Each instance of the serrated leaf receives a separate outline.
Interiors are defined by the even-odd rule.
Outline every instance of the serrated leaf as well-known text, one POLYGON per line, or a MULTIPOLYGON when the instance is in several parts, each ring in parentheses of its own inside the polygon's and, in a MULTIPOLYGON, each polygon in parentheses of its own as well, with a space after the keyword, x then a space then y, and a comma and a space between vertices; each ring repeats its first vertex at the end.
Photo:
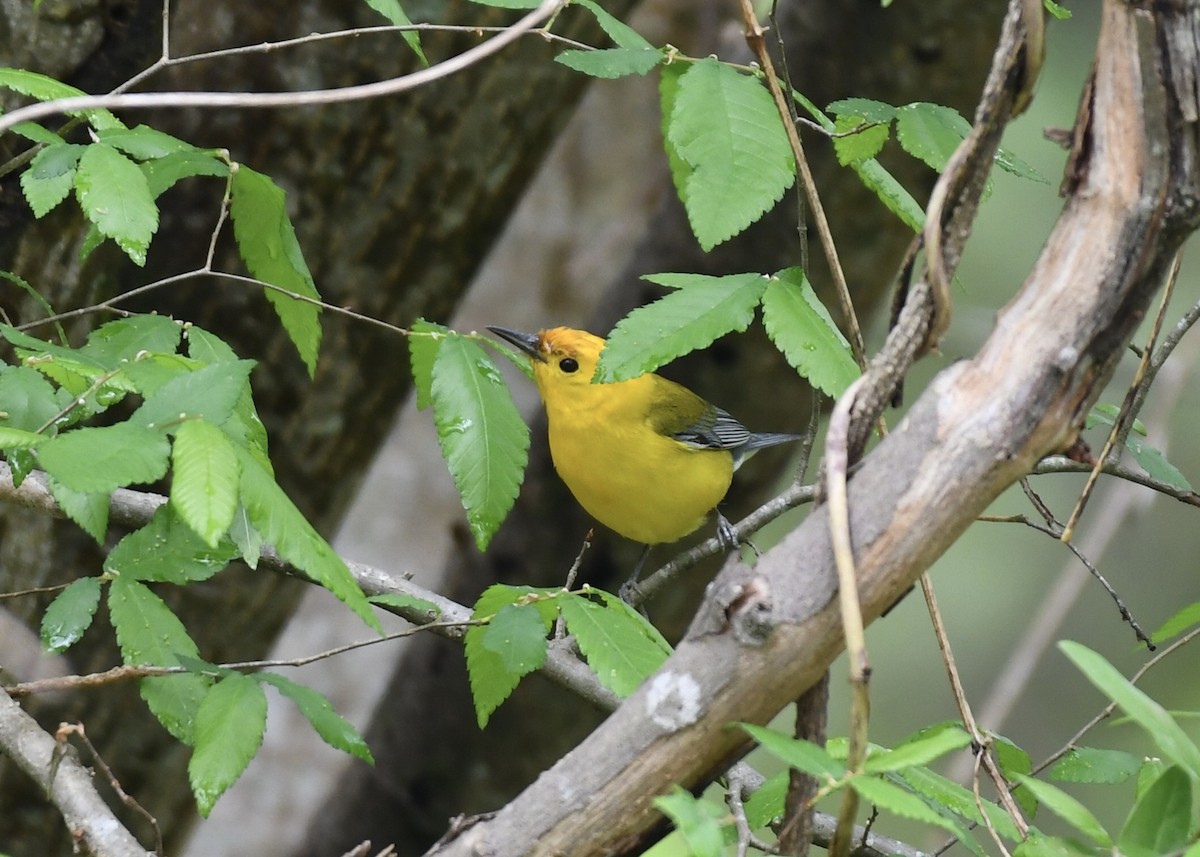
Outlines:
POLYGON ((253 678, 237 673, 229 673, 209 689, 195 716, 195 748, 188 765, 189 780, 201 815, 207 817, 218 799, 242 774, 260 747, 266 726, 267 704, 263 690, 253 678))
POLYGON ((34 143, 49 145, 65 142, 61 136, 34 122, 20 122, 9 129, 12 132, 24 137, 34 143))
POLYGON ((823 748, 807 740, 790 737, 767 727, 740 722, 738 726, 748 733, 761 747, 788 765, 823 781, 841 779, 846 773, 845 765, 835 759, 823 748))
POLYGON ((366 743, 354 726, 338 714, 325 696, 319 692, 274 673, 264 672, 253 675, 256 680, 270 684, 293 702, 323 740, 332 747, 357 757, 370 764, 375 764, 372 755, 366 743))
MULTIPOLYGON (((7 68, 0 68, 0 87, 4 87, 44 102, 86 95, 83 91, 49 76, 23 69, 7 68)), ((67 115, 86 117, 95 129, 124 128, 124 124, 106 109, 91 109, 71 112, 67 115)))
POLYGON ((68 517, 101 545, 104 544, 107 532, 110 504, 110 494, 106 492, 98 493, 87 493, 76 491, 64 485, 51 475, 48 482, 51 492, 59 506, 68 517))
MULTIPOLYGON (((480 729, 486 725, 491 715, 516 687, 522 676, 508 670, 501 655, 486 646, 484 642, 484 626, 472 626, 466 632, 464 646, 470 687, 480 729)), ((472 611, 472 619, 485 619, 495 616, 506 607, 530 596, 550 592, 529 587, 518 587, 496 584, 489 587, 476 602, 472 611)), ((531 604, 541 613, 543 628, 548 628, 554 617, 557 608, 552 601, 535 601, 531 604)))
POLYGON ((957 726, 941 728, 907 741, 890 751, 878 754, 874 753, 866 760, 864 772, 876 774, 897 771, 917 765, 926 765, 945 754, 970 745, 972 739, 969 733, 957 726))
POLYGON ((545 662, 548 650, 547 629, 537 608, 531 605, 520 605, 510 604, 500 609, 486 626, 481 629, 481 641, 484 647, 498 656, 505 670, 520 677, 540 668, 545 662))
POLYGON ((42 468, 68 487, 84 493, 110 493, 117 488, 133 484, 151 483, 163 477, 167 470, 169 444, 164 436, 150 429, 126 423, 105 427, 88 427, 71 430, 48 440, 37 448, 37 456, 42 468))
POLYGON ((652 48, 614 48, 598 50, 570 50, 564 51, 555 56, 555 61, 572 69, 591 76, 604 79, 615 79, 632 75, 644 75, 657 66, 665 58, 661 52, 652 48))
POLYGON ((238 501, 239 466, 233 445, 220 429, 205 420, 188 420, 177 429, 172 455, 174 471, 170 495, 170 501, 181 519, 209 546, 215 548, 232 524, 238 501))
POLYGON ((1019 776, 1018 780, 1030 790, 1042 805, 1048 808, 1077 831, 1097 845, 1107 848, 1113 845, 1111 838, 1090 810, 1072 796, 1052 785, 1027 776, 1019 776))
MULTIPOLYGON (((236 242, 243 260, 254 277, 298 295, 317 300, 319 296, 287 213, 284 192, 271 178, 239 164, 232 178, 230 210, 236 242)), ((314 375, 321 337, 320 306, 268 288, 265 293, 306 366, 310 376, 314 375)))
POLYGON ((1048 771, 1048 776, 1053 780, 1063 782, 1113 784, 1123 782, 1136 774, 1142 765, 1142 758, 1124 751, 1083 747, 1074 747, 1048 771))
POLYGON ((637 49, 651 49, 655 46, 630 27, 605 10, 594 0, 574 0, 573 5, 582 6, 592 12, 600 26, 618 47, 637 49))
POLYGON ((897 785, 875 777, 867 776, 857 776, 849 779, 849 784, 862 798, 891 813, 955 832, 957 827, 929 806, 918 796, 897 785))
POLYGON ((131 128, 109 129, 101 131, 97 135, 100 141, 113 147, 138 160, 149 160, 162 158, 168 155, 188 151, 197 151, 195 146, 149 126, 143 124, 131 128))
POLYGON ((151 394, 129 418, 130 423, 152 429, 175 431, 184 421, 203 419, 218 425, 228 420, 247 387, 248 377, 255 364, 253 360, 240 360, 235 362, 212 364, 175 377, 151 394))
POLYGON ((112 147, 102 143, 89 145, 80 159, 76 172, 74 184, 78 201, 85 215, 103 235, 113 239, 136 265, 144 266, 150 241, 158 226, 158 211, 144 175, 135 163, 112 147))
POLYGON ((213 153, 196 149, 189 149, 167 154, 159 158, 139 164, 152 196, 156 198, 183 179, 199 176, 227 178, 229 174, 229 166, 213 153))
POLYGON ((211 548, 176 514, 169 503, 158 508, 148 524, 123 537, 106 557, 103 566, 106 572, 131 579, 158 582, 183 583, 207 580, 222 570, 237 554, 231 542, 227 541, 211 548))
POLYGON ((725 847, 722 820, 727 813, 723 808, 701 798, 697 798, 677 785, 670 794, 654 798, 653 804, 670 819, 685 842, 689 857, 718 857, 725 853, 725 847))
MULTIPOLYGON (((1097 403, 1091 410, 1085 420, 1084 429, 1091 429, 1097 426, 1104 426, 1110 429, 1114 426, 1121 413, 1121 407, 1111 403, 1097 403)), ((1146 425, 1136 418, 1131 427, 1132 431, 1143 436, 1147 434, 1146 425)))
POLYGON ((1200 750, 1164 708, 1130 682, 1102 656, 1082 645, 1071 641, 1061 641, 1058 646, 1097 688, 1120 707, 1147 732, 1168 760, 1183 767, 1194 777, 1200 778, 1200 750))
POLYGON ((668 165, 674 187, 679 198, 683 199, 687 182, 693 169, 681 156, 671 139, 670 132, 676 102, 679 90, 679 80, 687 70, 684 63, 670 63, 660 67, 659 99, 660 103, 661 125, 660 129, 668 165))
POLYGON ((15 449, 26 449, 34 447, 49 439, 48 435, 5 426, 0 426, 0 450, 15 449))
POLYGON ((1152 642, 1159 644, 1200 623, 1200 600, 1186 606, 1178 611, 1165 621, 1152 635, 1152 642))
MULTIPOLYGON (((37 371, 28 367, 5 366, 0 371, 0 409, 4 414, 0 422, 9 428, 35 432, 51 423, 62 409, 52 385, 37 371)), ((0 448, 5 448, 8 444, 0 443, 0 448)))
MULTIPOLYGON (((901 771, 899 776, 912 790, 928 799, 932 805, 942 807, 948 812, 977 824, 982 824, 984 819, 970 790, 926 768, 916 767, 901 771)), ((990 801, 984 800, 983 805, 992 824, 1001 835, 1011 841, 1020 841, 1021 837, 1008 814, 990 801)))
POLYGON ((1020 158, 1011 151, 1002 146, 997 148, 994 158, 995 164, 1006 172, 1017 177, 1034 181, 1041 184, 1049 184, 1048 179, 1044 176, 1032 165, 1020 158))
POLYGON ((281 557, 328 590, 358 615, 372 629, 381 632, 382 627, 344 561, 309 523, 262 465, 247 451, 238 449, 240 470, 239 495, 253 527, 265 540, 273 545, 281 557))
POLYGON ((864 162, 877 156, 890 136, 890 124, 868 124, 859 116, 839 116, 835 124, 835 132, 838 136, 833 138, 835 152, 839 163, 844 166, 864 162))
POLYGON ((874 124, 890 124, 896 117, 897 109, 889 104, 872 99, 853 97, 835 101, 827 105, 826 111, 840 117, 847 117, 874 124))
POLYGON ((36 154, 25 171, 21 174, 20 183, 25 197, 36 218, 42 217, 66 199, 72 189, 78 162, 87 147, 79 144, 57 143, 46 147, 36 154))
POLYGON ((789 786, 789 772, 785 770, 767 779, 744 803, 747 824, 752 831, 766 827, 784 814, 786 797, 789 786))
POLYGON ((436 604, 430 601, 402 593, 384 593, 367 597, 369 602, 376 605, 395 608, 409 614, 415 612, 424 614, 429 620, 437 620, 441 615, 441 608, 436 604))
POLYGON ((1155 855, 1178 853, 1188 846, 1192 817, 1192 781, 1186 772, 1178 766, 1171 766, 1139 797, 1118 838, 1117 847, 1125 855, 1144 853, 1155 855))
POLYGON ((747 330, 754 317, 754 311, 767 285, 767 277, 752 273, 715 277, 695 274, 668 274, 648 275, 643 279, 678 289, 652 303, 634 310, 617 324, 603 349, 593 380, 599 383, 626 380, 653 370, 675 358, 707 346, 726 333, 747 330))
POLYGON ((970 132, 971 126, 957 111, 945 106, 924 102, 917 102, 896 108, 896 129, 897 139, 906 151, 940 173, 956 149, 970 132))
POLYGON ((425 410, 432 402, 432 382, 433 368, 441 342, 450 332, 445 326, 419 319, 411 325, 408 342, 412 372, 416 394, 416 404, 419 410, 425 410))
POLYGON ((627 697, 663 664, 670 653, 670 648, 664 648, 646 634, 644 628, 624 611, 607 604, 600 604, 585 596, 571 595, 560 599, 560 608, 568 629, 574 636, 579 647, 601 684, 622 698, 627 697))
MULTIPOLYGON (((412 22, 402 8, 397 0, 365 0, 367 5, 385 17, 395 26, 406 27, 412 26, 412 22)), ((420 32, 410 30, 402 32, 402 37, 417 56, 422 66, 430 65, 420 43, 420 32)))
POLYGON ((431 391, 439 443, 467 514, 468 522, 479 551, 483 551, 516 499, 525 468, 529 443, 529 433, 497 368, 479 344, 462 337, 451 337, 442 342, 433 367, 431 391))
POLYGON ((1077 842, 1065 838, 1041 835, 1031 829, 1028 838, 1021 842, 1013 852, 1013 857, 1094 857, 1094 851, 1077 842))
POLYGON ((1167 460, 1161 451, 1147 444, 1139 438, 1131 434, 1127 439, 1126 446, 1137 463, 1153 478, 1183 490, 1190 491, 1194 490, 1191 484, 1181 472, 1167 460))
POLYGON ((160 352, 166 354, 175 352, 180 342, 182 331, 181 325, 169 317, 153 314, 141 314, 108 322, 93 330, 88 336, 86 343, 78 352, 94 358, 104 365, 115 366, 120 360, 133 361, 142 352, 160 352))
POLYGON ((705 251, 741 232, 780 200, 795 179, 795 164, 783 125, 770 95, 758 81, 710 58, 695 63, 680 77, 666 134, 681 160, 691 169, 683 179, 681 197, 696 238, 705 251))
POLYGON ((817 388, 836 400, 860 374, 847 341, 834 323, 828 311, 817 297, 802 270, 798 268, 789 268, 777 273, 766 287, 762 296, 763 324, 769 336, 791 365, 817 388))
MULTIPOLYGON (((164 602, 143 584, 131 579, 118 577, 110 585, 107 601, 110 615, 125 664, 180 665, 178 655, 199 659, 198 650, 180 621, 164 602)), ((207 677, 191 673, 145 678, 138 681, 141 695, 156 718, 180 741, 190 745, 193 740, 195 717, 211 682, 207 677)))
POLYGON ((56 596, 47 608, 42 619, 40 633, 42 644, 48 652, 57 653, 65 651, 80 639, 92 622, 98 605, 101 592, 101 583, 98 577, 86 577, 75 580, 56 596))

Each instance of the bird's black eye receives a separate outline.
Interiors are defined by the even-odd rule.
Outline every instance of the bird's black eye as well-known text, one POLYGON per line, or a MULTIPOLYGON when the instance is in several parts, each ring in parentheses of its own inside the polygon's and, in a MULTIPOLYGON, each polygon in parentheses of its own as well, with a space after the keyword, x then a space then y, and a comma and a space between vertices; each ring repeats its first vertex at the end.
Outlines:
POLYGON ((578 363, 575 359, 567 357, 561 360, 559 364, 562 371, 568 373, 573 373, 577 371, 579 367, 578 363))

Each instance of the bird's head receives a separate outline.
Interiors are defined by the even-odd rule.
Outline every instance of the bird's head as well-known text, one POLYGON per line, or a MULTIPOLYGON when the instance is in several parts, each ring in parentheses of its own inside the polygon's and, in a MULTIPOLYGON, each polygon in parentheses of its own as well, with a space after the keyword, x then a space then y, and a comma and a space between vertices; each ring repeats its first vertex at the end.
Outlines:
POLYGON ((530 356, 536 380, 544 398, 547 389, 566 389, 590 385, 595 372, 600 353, 606 340, 585 331, 563 327, 550 329, 531 334, 500 327, 489 326, 489 330, 530 356))

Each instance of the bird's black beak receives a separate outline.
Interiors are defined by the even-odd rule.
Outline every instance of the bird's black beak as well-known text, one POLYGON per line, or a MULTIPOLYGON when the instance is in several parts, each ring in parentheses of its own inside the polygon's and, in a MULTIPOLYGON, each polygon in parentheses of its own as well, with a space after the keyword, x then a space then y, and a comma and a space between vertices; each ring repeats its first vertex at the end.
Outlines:
POLYGON ((534 359, 543 362, 547 360, 546 356, 539 348, 539 336, 510 329, 496 326, 488 326, 487 329, 534 359))

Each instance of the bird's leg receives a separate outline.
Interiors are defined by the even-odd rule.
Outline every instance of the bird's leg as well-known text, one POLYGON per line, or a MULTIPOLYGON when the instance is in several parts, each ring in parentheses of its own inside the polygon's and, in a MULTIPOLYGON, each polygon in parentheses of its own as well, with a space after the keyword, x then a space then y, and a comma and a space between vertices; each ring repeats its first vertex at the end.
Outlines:
POLYGON ((618 594, 621 599, 632 606, 636 606, 635 602, 641 599, 637 586, 641 571, 651 550, 652 545, 646 545, 637 561, 630 577, 620 588, 618 594))
POLYGON ((724 551, 735 551, 743 544, 749 547, 754 553, 756 559, 762 554, 750 539, 739 540, 736 528, 719 510, 714 510, 717 520, 717 537, 724 551))

